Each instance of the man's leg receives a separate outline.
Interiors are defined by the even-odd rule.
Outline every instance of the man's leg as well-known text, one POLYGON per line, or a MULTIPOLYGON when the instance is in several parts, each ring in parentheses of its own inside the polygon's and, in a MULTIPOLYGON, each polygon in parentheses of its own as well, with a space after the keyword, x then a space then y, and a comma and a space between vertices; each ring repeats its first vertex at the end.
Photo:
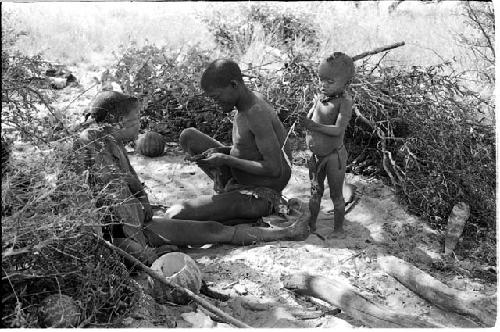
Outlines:
MULTIPOLYGON (((183 150, 192 156, 198 155, 211 148, 224 147, 224 145, 216 140, 205 134, 195 128, 187 128, 182 131, 179 138, 179 143, 183 150)), ((197 165, 214 181, 215 189, 217 190, 219 186, 224 186, 231 177, 231 171, 229 167, 225 166, 216 168, 212 167, 197 165), (220 174, 220 179, 215 179, 216 171, 220 174)))
POLYGON ((220 194, 208 196, 201 196, 195 199, 175 205, 166 211, 167 217, 172 219, 193 220, 211 220, 220 222, 234 225, 236 220, 241 220, 241 223, 246 223, 254 221, 263 216, 267 216, 272 213, 270 203, 267 199, 260 198, 256 198, 250 195, 242 194, 237 191, 233 191, 220 194))
POLYGON ((308 228, 309 212, 304 203, 294 208, 297 209, 295 221, 292 225, 283 228, 273 227, 253 227, 245 224, 234 226, 226 226, 220 223, 213 221, 178 220, 155 216, 152 221, 146 224, 144 230, 145 234, 148 239, 148 244, 155 247, 167 244, 180 245, 198 245, 220 243, 243 245, 259 242, 283 240, 304 240, 309 235, 308 228))
POLYGON ((309 174, 311 186, 311 196, 309 202, 309 206, 310 216, 309 225, 311 232, 316 232, 316 223, 319 212, 320 211, 321 201, 324 191, 324 183, 326 175, 326 172, 324 167, 318 172, 319 161, 316 161, 314 154, 309 161, 309 174))
POLYGON ((330 197, 334 206, 334 234, 341 235, 343 234, 343 226, 345 215, 345 203, 343 193, 343 188, 345 176, 347 153, 345 149, 342 149, 336 153, 340 155, 334 154, 330 155, 326 166, 327 179, 330 190, 330 197))
POLYGON ((188 153, 192 155, 197 155, 202 153, 210 148, 223 147, 224 145, 216 140, 205 134, 195 128, 187 128, 182 131, 179 138, 179 143, 183 150, 188 153))

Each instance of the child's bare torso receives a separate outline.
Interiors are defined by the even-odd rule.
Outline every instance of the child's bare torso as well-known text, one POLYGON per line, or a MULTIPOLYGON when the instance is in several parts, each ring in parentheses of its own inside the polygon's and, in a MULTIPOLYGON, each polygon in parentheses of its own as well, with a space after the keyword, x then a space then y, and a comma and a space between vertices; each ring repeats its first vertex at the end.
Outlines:
MULTIPOLYGON (((250 129, 250 122, 254 117, 248 117, 246 113, 237 112, 234 119, 232 134, 233 145, 230 154, 235 157, 248 160, 262 160, 264 156, 259 152, 254 135, 250 129)), ((237 169, 232 169, 232 174, 239 183, 243 184, 270 187, 280 191, 286 186, 291 174, 291 169, 282 155, 282 164, 283 170, 278 178, 274 178, 251 174, 237 169)), ((259 121, 271 121, 274 133, 269 133, 268 139, 271 140, 277 138, 280 147, 282 147, 287 133, 277 115, 269 104, 263 100, 262 95, 255 93, 257 101, 256 105, 246 112, 259 112, 258 117, 259 121)), ((285 150, 291 161, 291 152, 287 143, 285 150)))
MULTIPOLYGON (((306 134, 306 143, 308 147, 315 155, 324 156, 329 154, 336 149, 340 148, 343 144, 344 137, 344 133, 338 136, 331 136, 316 131, 308 130, 306 134)), ((340 105, 343 99, 344 98, 336 98, 325 103, 317 101, 310 119, 317 123, 327 125, 335 125, 337 121, 340 111, 340 105)))

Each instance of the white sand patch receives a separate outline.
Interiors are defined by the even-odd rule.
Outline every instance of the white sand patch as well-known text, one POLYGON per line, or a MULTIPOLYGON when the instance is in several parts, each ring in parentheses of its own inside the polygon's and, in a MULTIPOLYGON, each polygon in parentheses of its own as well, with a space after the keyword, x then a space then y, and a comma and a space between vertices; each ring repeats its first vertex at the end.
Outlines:
MULTIPOLYGON (((442 235, 429 229, 421 220, 408 214, 397 202, 391 189, 384 185, 381 181, 348 174, 347 181, 356 185, 362 196, 359 202, 346 217, 346 238, 322 240, 317 235, 311 235, 304 241, 278 241, 242 247, 226 245, 214 245, 208 249, 192 248, 185 251, 198 262, 205 278, 214 290, 231 295, 232 299, 228 303, 220 304, 226 311, 254 327, 329 327, 360 326, 360 322, 356 322, 344 314, 334 315, 328 313, 329 304, 311 303, 307 298, 298 296, 283 288, 282 277, 288 274, 302 272, 339 279, 354 285, 361 294, 375 302, 401 313, 410 313, 442 326, 472 326, 470 321, 457 315, 446 313, 426 302, 380 269, 377 262, 377 256, 389 254, 398 256, 426 271, 444 282, 461 289, 489 293, 495 292, 496 288, 465 276, 458 277, 433 269, 433 264, 440 261, 442 235), (320 316, 309 320, 300 317, 297 310, 311 316, 319 310, 320 316), (258 311, 254 306, 272 305, 273 310, 258 311), (252 297, 253 304, 243 305, 242 300, 252 297)), ((186 163, 178 151, 170 151, 167 155, 157 158, 149 158, 133 155, 129 156, 134 167, 147 186, 153 201, 170 206, 176 201, 195 197, 202 194, 213 194, 212 184, 207 175, 190 163, 186 163)), ((296 197, 307 201, 309 194, 309 182, 306 168, 294 166, 292 176, 288 186, 283 193, 287 198, 296 197)), ((326 189, 318 222, 318 233, 327 236, 333 229, 333 215, 328 213, 332 206, 326 189)))

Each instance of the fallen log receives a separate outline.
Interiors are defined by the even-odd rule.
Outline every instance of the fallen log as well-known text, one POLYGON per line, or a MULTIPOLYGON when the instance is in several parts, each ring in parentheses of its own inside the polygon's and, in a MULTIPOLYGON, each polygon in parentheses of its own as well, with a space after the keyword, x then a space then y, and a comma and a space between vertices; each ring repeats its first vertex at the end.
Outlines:
POLYGON ((285 276, 284 283, 285 288, 292 290, 299 294, 313 296, 329 303, 340 309, 353 318, 358 320, 370 327, 379 328, 387 328, 438 327, 415 316, 413 316, 394 312, 388 308, 373 302, 363 296, 356 291, 353 286, 340 280, 318 276, 314 276, 304 273, 285 276))
POLYGON ((494 327, 496 320, 496 296, 484 296, 480 294, 461 291, 451 288, 423 271, 408 263, 394 256, 377 257, 378 262, 382 269, 412 291, 429 302, 446 311, 451 311, 476 318, 486 327, 494 327))

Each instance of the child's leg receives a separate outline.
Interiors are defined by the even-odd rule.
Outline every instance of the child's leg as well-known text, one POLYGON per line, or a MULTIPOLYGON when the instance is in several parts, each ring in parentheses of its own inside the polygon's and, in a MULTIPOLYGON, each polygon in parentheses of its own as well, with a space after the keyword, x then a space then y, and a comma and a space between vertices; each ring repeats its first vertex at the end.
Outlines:
POLYGON ((311 181, 311 196, 309 202, 309 208, 310 214, 309 227, 311 232, 316 232, 316 225, 317 217, 319 213, 320 209, 321 201, 324 191, 324 183, 326 175, 326 171, 323 166, 318 172, 318 167, 320 162, 316 160, 316 158, 313 154, 308 161, 309 173, 309 177, 311 181))
POLYGON ((343 147, 337 154, 330 155, 326 168, 327 178, 330 190, 330 197, 334 206, 334 233, 343 233, 343 227, 345 212, 345 203, 343 195, 343 187, 345 176, 347 152, 343 147))

